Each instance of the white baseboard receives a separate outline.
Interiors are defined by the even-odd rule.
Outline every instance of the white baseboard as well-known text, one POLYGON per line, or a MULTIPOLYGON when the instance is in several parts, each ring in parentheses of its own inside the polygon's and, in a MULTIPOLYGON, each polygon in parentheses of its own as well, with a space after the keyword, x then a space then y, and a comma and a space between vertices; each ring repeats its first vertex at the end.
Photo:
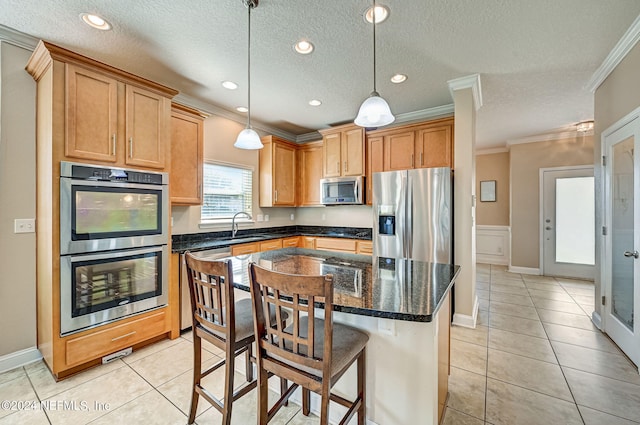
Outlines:
POLYGON ((452 325, 458 326, 475 329, 476 327, 478 313, 479 307, 479 300, 477 296, 476 296, 473 308, 473 312, 472 315, 466 315, 458 313, 454 313, 452 325))
POLYGON ((593 311, 592 314, 592 321, 595 326, 599 329, 602 330, 602 320, 600 315, 597 311, 593 311))
POLYGON ((532 268, 515 266, 509 265, 508 271, 513 273, 517 273, 531 275, 541 275, 540 269, 538 268, 532 268))
POLYGON ((10 370, 38 361, 42 359, 42 355, 36 347, 33 347, 26 349, 5 355, 0 357, 0 373, 10 370))

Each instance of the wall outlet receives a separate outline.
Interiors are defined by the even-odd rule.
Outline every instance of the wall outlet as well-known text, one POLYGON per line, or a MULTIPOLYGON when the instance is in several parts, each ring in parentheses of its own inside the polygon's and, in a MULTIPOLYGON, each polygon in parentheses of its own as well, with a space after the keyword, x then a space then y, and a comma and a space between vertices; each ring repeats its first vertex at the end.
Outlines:
POLYGON ((267 214, 265 215, 264 216, 264 221, 267 222, 269 221, 269 215, 267 214))
POLYGON ((258 214, 257 217, 257 222, 263 222, 264 220, 264 215, 262 214, 258 214))
POLYGON ((14 219, 14 233, 35 233, 35 219, 14 219))
POLYGON ((290 214, 290 220, 293 221, 295 220, 295 216, 294 214, 290 214))

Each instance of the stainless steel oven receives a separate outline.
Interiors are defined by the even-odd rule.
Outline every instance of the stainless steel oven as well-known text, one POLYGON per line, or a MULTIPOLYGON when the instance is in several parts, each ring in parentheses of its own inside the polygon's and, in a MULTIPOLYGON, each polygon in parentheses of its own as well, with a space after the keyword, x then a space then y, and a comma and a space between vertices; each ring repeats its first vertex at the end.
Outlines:
POLYGON ((63 256, 61 260, 61 334, 66 334, 106 323, 110 321, 168 304, 168 249, 165 245, 155 247, 63 256))
POLYGON ((60 276, 61 335, 64 335, 107 323, 127 316, 168 305, 168 224, 169 206, 167 174, 66 162, 62 162, 60 181, 60 276))
POLYGON ((168 244, 168 221, 169 211, 167 174, 66 162, 62 162, 60 182, 60 251, 62 255, 98 251, 168 244))

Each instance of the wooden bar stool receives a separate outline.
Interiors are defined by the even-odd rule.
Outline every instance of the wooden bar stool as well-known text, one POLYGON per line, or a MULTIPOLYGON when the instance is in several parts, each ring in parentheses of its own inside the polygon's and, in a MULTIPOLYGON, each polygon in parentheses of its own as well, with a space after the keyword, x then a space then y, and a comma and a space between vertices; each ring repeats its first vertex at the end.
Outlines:
MULTIPOLYGON (((252 352, 252 344, 255 338, 251 300, 247 298, 236 302, 234 296, 232 265, 231 260, 217 261, 199 259, 188 252, 185 253, 193 321, 194 370, 192 396, 188 423, 192 424, 195 419, 199 397, 202 396, 222 414, 224 425, 231 424, 231 414, 233 402, 256 387, 252 362, 256 362, 252 352), (224 402, 218 399, 201 385, 201 379, 226 364, 224 395, 224 402), (202 367, 202 338, 225 352, 224 358, 203 372, 202 367), (235 358, 244 352, 246 356, 246 383, 234 391, 234 370, 235 358)), ((286 321, 288 315, 278 316, 279 320, 286 321)), ((281 385, 286 388, 286 381, 282 380, 281 385)), ((271 314, 275 319, 275 311, 271 314)))
POLYGON ((266 425, 299 386, 302 386, 303 415, 308 415, 310 410, 309 390, 321 395, 320 424, 328 424, 329 400, 335 401, 349 409, 339 424, 346 424, 357 411, 358 425, 365 425, 365 376, 365 349, 369 336, 358 329, 332 322, 333 279, 332 275, 318 276, 295 275, 271 271, 251 263, 249 269, 255 328, 258 374, 258 424, 266 425), (330 392, 331 388, 357 359, 357 397, 353 402, 330 392), (268 380, 269 372, 293 382, 272 408, 268 410, 268 380), (292 312, 293 322, 286 328, 280 319, 284 307, 292 312), (324 302, 324 319, 314 317, 314 305, 315 301, 324 302), (269 313, 275 308, 275 318, 269 313))

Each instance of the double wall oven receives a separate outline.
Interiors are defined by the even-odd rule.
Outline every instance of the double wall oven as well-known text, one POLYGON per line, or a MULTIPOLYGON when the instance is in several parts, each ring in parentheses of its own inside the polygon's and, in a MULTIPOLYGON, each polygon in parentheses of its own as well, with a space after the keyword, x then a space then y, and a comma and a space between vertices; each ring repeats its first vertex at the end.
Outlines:
POLYGON ((66 162, 62 162, 60 180, 60 234, 61 334, 65 335, 165 305, 168 301, 168 247, 169 233, 168 226, 169 206, 167 174, 66 162))

